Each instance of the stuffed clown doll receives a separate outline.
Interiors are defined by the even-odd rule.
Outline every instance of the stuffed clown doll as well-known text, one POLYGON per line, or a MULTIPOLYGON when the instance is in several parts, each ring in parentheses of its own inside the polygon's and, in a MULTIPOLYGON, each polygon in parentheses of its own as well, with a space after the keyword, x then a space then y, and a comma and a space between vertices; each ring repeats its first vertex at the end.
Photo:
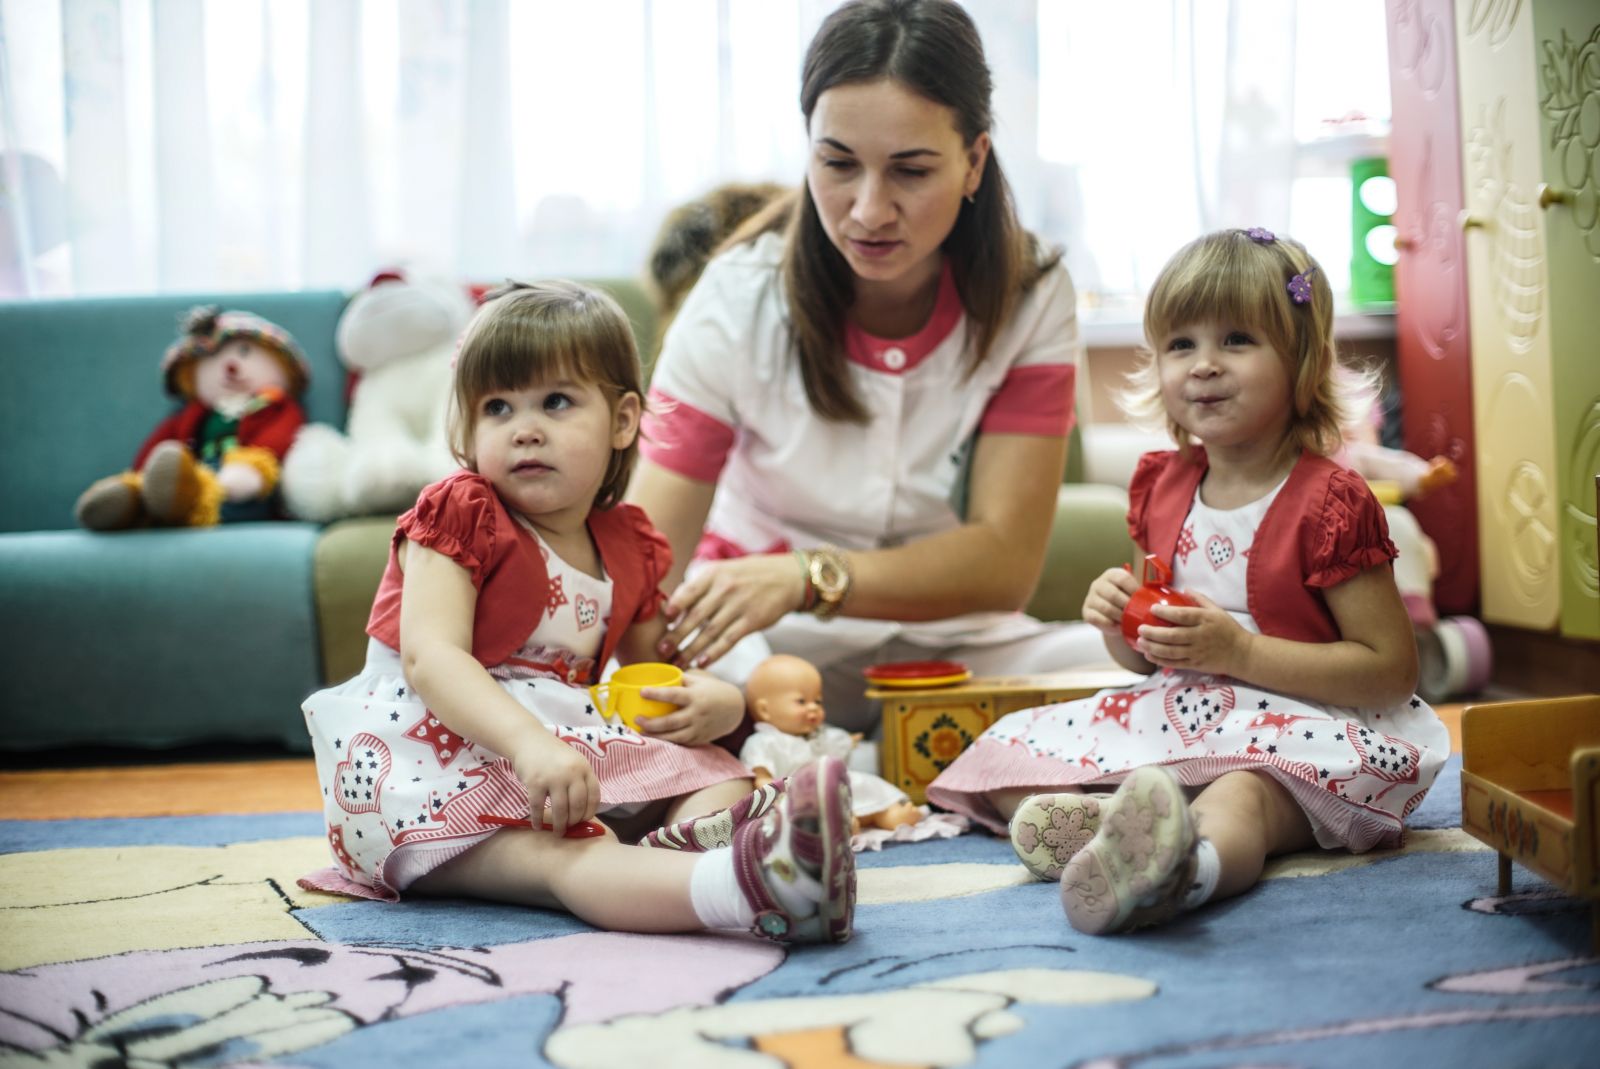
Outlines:
POLYGON ((98 480, 81 495, 75 508, 79 524, 95 531, 149 526, 208 526, 224 522, 273 518, 281 461, 306 417, 298 400, 308 383, 309 367, 292 337, 280 327, 251 313, 203 307, 191 310, 185 318, 182 337, 166 351, 161 365, 167 392, 185 401, 183 407, 160 423, 138 451, 130 470, 98 480))

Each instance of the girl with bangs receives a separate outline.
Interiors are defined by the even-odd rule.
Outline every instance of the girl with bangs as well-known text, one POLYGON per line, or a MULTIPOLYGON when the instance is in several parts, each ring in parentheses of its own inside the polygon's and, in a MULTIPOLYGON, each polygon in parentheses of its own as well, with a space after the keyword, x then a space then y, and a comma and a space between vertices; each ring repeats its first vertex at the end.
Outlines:
POLYGON ((1250 889, 1270 856, 1315 846, 1359 851, 1399 845, 1405 818, 1422 800, 1449 752, 1448 731, 1416 695, 1416 643, 1391 570, 1395 554, 1380 505, 1360 477, 1330 460, 1363 377, 1339 366, 1332 337, 1333 297, 1321 269, 1300 244, 1256 228, 1213 233, 1186 246, 1162 270, 1146 303, 1145 330, 1148 352, 1125 403, 1133 415, 1162 418, 1177 448, 1144 455, 1130 483, 1129 531, 1144 552, 1161 558, 1188 604, 1156 604, 1139 626, 1124 630, 1124 613, 1141 584, 1130 570, 1110 569, 1093 583, 1083 608, 1114 660, 1148 678, 1085 699, 1016 712, 1000 720, 928 787, 929 800, 1008 833, 1022 863, 1042 879, 1059 880, 1066 918, 1078 931, 1101 934, 1165 922, 1185 910, 1250 889))
POLYGON ((850 936, 854 897, 849 785, 842 763, 828 757, 795 772, 784 786, 753 794, 750 773, 723 749, 696 743, 695 725, 738 721, 745 704, 738 688, 703 673, 688 673, 680 686, 645 688, 641 696, 679 707, 634 728, 604 720, 587 693, 608 661, 645 662, 665 631, 660 586, 672 563, 669 545, 637 507, 620 503, 634 464, 643 399, 638 355, 626 317, 610 297, 572 283, 511 284, 489 296, 463 335, 456 362, 451 446, 465 469, 423 490, 414 508, 400 517, 369 622, 368 663, 353 680, 309 696, 303 707, 316 758, 334 866, 300 880, 308 888, 393 901, 403 894, 465 896, 566 911, 607 930, 661 932, 733 927, 787 942, 841 942, 850 936), (694 852, 631 846, 657 825, 692 820, 724 830, 721 839, 694 852))

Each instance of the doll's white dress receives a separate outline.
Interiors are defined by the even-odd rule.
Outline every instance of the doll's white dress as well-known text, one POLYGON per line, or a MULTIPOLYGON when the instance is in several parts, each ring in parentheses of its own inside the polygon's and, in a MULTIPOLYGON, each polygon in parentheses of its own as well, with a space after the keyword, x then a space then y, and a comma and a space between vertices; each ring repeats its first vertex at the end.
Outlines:
MULTIPOLYGON (((740 760, 748 769, 766 768, 775 779, 786 777, 801 767, 823 756, 831 756, 847 762, 857 742, 849 733, 838 727, 824 725, 807 737, 785 733, 768 723, 757 723, 741 749, 740 760)), ((853 799, 852 810, 855 816, 863 818, 901 803, 909 803, 909 797, 880 776, 852 769, 849 773, 853 799)))
MULTIPOLYGON (((1162 668, 1135 685, 1105 690, 1088 698, 1018 711, 999 720, 929 786, 929 802, 969 816, 999 832, 1005 828, 984 796, 997 789, 1057 790, 1067 787, 1110 789, 1138 766, 1162 763, 1187 787, 1200 787, 1233 770, 1257 770, 1271 775, 1289 791, 1307 815, 1320 846, 1358 851, 1399 844, 1405 818, 1422 800, 1450 751, 1448 732, 1433 710, 1416 696, 1391 708, 1358 710, 1302 701, 1222 676, 1162 668)), ((1205 594, 1251 631, 1260 631, 1246 607, 1246 564, 1255 531, 1275 494, 1234 510, 1208 508, 1196 493, 1181 534, 1173 571, 1176 588, 1205 594)))
MULTIPOLYGON (((496 826, 480 822, 481 815, 529 818, 528 792, 500 754, 452 733, 433 716, 405 680, 399 651, 371 638, 365 670, 347 682, 312 694, 303 704, 324 797, 324 812, 335 866, 301 879, 304 887, 390 900, 421 875, 494 833, 496 826)), ((590 762, 601 785, 600 815, 626 816, 654 799, 673 797, 749 773, 726 750, 713 746, 686 747, 645 736, 601 718, 580 680, 591 679, 612 605, 612 582, 575 570, 540 541, 554 603, 516 653, 488 671, 517 703, 590 762)))

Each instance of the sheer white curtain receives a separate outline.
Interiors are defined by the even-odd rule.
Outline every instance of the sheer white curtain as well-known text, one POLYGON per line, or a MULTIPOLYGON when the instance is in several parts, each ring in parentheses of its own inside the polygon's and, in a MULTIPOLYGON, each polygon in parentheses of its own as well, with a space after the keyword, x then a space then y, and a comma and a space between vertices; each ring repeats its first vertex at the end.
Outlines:
MULTIPOLYGON (((634 275, 666 210, 724 180, 799 180, 807 151, 796 102, 801 51, 834 0, 67 0, 0 0, 0 296, 356 286, 387 265, 486 281, 507 275, 634 275)), ((1341 5, 1342 22, 1366 25, 1366 48, 1379 58, 1353 81, 1305 45, 1306 0, 970 0, 996 75, 996 140, 1027 224, 1065 248, 1091 304, 1137 295, 1178 244, 1215 225, 1316 226, 1349 243, 1337 182, 1307 200, 1306 145, 1321 136, 1305 110, 1367 108, 1387 120, 1381 0, 1341 5), (1307 87, 1333 74, 1334 103, 1306 99, 1307 87)))

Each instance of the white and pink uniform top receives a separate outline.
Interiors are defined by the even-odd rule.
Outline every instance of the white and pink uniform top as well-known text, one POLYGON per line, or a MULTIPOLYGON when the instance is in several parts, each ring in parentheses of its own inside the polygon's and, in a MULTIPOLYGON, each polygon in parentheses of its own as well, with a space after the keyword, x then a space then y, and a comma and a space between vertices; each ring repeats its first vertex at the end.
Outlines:
MULTIPOLYGON (((1082 348, 1071 279, 1060 264, 1048 269, 1021 301, 982 365, 968 377, 964 355, 970 326, 946 262, 932 316, 924 328, 910 337, 887 340, 848 325, 845 340, 851 385, 873 417, 867 425, 824 421, 810 409, 792 346, 781 279, 782 236, 771 233, 713 259, 674 320, 653 374, 641 453, 650 461, 689 478, 718 485, 698 556, 733 556, 829 543, 847 549, 883 548, 959 526, 958 502, 975 433, 1067 436, 1074 422, 1074 383, 1082 348)), ((829 646, 867 649, 897 635, 928 646, 1003 641, 1033 633, 1040 625, 1018 613, 980 613, 924 624, 838 618, 827 623, 793 613, 777 626, 778 630, 828 628, 829 646)))

